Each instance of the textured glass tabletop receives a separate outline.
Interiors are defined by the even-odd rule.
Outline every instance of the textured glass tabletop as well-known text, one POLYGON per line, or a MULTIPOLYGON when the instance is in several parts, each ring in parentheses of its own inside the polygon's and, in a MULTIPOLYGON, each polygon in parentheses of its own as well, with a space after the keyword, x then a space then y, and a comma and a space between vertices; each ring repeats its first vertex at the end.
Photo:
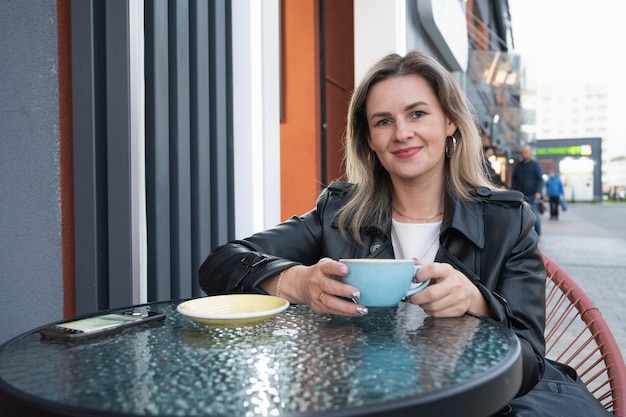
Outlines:
POLYGON ((371 308, 368 316, 349 318, 317 314, 304 306, 293 306, 276 317, 254 326, 239 328, 216 328, 190 321, 175 310, 179 301, 150 304, 152 310, 166 312, 165 321, 131 329, 112 335, 75 342, 43 340, 35 330, 0 346, 0 390, 44 410, 51 409, 60 415, 73 413, 103 415, 225 416, 276 416, 427 415, 434 410, 450 415, 455 410, 464 410, 463 415, 488 415, 506 403, 517 392, 521 379, 519 345, 512 333, 484 320, 469 316, 447 319, 434 319, 425 315, 419 307, 405 303, 389 308, 371 308), (485 401, 475 395, 487 389, 497 400, 485 401))

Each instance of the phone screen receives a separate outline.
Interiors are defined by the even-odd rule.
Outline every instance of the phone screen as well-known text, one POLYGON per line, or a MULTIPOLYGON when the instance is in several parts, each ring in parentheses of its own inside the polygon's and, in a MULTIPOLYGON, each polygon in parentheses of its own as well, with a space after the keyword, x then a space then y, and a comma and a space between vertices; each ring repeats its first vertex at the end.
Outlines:
POLYGON ((114 314, 106 314, 106 315, 57 324, 58 327, 61 327, 76 330, 88 333, 89 332, 114 327, 124 323, 142 320, 141 316, 114 314))
POLYGON ((164 313, 150 311, 143 308, 125 311, 120 313, 111 313, 99 315, 91 317, 53 324, 43 327, 38 331, 44 336, 59 339, 78 339, 91 336, 95 336, 116 331, 143 324, 164 320, 166 316, 164 313))

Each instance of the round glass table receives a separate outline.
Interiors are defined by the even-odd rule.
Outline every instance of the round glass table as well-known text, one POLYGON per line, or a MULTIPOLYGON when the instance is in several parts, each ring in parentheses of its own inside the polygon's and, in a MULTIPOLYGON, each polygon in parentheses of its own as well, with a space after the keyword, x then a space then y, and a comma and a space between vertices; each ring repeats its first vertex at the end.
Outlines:
POLYGON ((0 345, 0 410, 2 415, 71 416, 386 416, 489 416, 505 405, 517 392, 521 383, 520 343, 512 332, 487 320, 467 315, 458 318, 438 319, 427 316, 419 307, 406 303, 391 308, 371 308, 367 316, 349 318, 314 313, 307 306, 292 306, 276 317, 250 327, 216 328, 191 321, 177 312, 175 307, 184 300, 147 304, 151 310, 165 312, 167 317, 164 321, 90 339, 70 342, 41 338, 36 329, 0 345))

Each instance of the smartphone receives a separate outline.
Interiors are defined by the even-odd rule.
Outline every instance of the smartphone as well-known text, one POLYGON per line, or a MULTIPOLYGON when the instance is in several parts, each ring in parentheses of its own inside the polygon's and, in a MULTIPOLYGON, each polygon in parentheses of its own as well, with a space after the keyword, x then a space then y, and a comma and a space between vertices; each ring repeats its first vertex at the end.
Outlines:
POLYGON ((51 338, 75 340, 117 332, 132 327, 164 320, 166 316, 164 313, 151 311, 145 308, 139 308, 117 313, 106 313, 91 317, 57 323, 41 328, 39 331, 42 336, 51 338))

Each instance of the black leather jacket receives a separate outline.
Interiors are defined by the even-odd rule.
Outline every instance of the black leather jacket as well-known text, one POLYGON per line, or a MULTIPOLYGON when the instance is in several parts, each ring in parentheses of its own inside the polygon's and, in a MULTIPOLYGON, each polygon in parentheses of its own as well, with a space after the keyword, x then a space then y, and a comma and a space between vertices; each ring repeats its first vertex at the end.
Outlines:
MULTIPOLYGON (((521 193, 514 191, 493 192, 487 188, 479 188, 473 192, 479 202, 465 202, 448 195, 445 201, 440 243, 435 261, 450 264, 465 275, 478 287, 490 306, 492 318, 511 327, 520 338, 523 360, 523 383, 518 396, 526 393, 541 379, 544 367, 545 342, 543 337, 545 318, 545 285, 546 275, 541 253, 537 245, 538 237, 534 230, 535 216, 521 193)), ((365 226, 363 234, 364 245, 345 240, 340 234, 335 219, 338 209, 343 206, 352 184, 335 182, 322 192, 314 209, 299 217, 294 217, 274 227, 256 234, 244 240, 234 241, 219 247, 211 253, 200 268, 200 286, 209 295, 250 292, 265 293, 257 286, 265 279, 288 267, 299 264, 312 265, 325 256, 333 259, 348 258, 394 258, 389 231, 365 226)))

